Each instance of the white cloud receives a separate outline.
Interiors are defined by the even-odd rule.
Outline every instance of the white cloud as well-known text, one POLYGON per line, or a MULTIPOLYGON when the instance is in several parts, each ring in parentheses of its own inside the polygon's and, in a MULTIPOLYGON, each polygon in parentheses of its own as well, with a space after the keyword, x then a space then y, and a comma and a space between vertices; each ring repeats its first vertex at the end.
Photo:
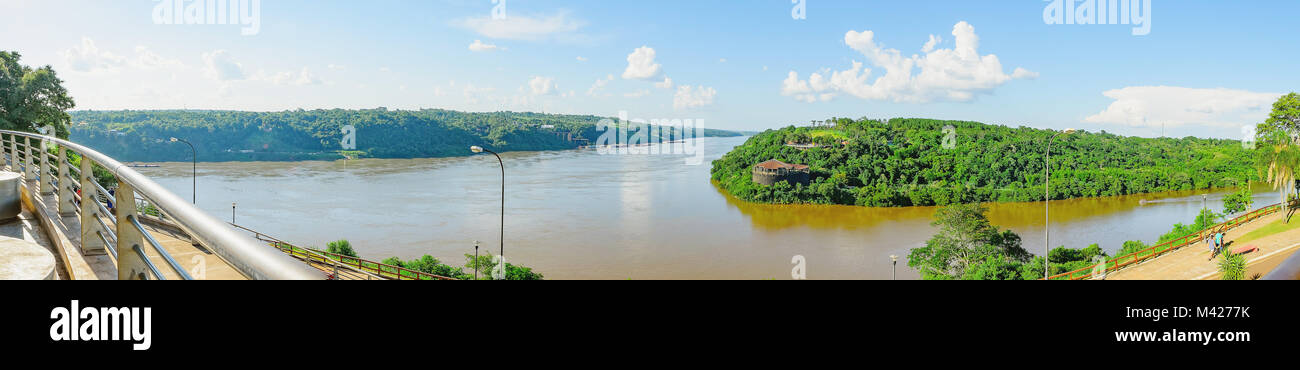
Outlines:
POLYGON ((298 72, 282 72, 268 78, 255 78, 269 81, 277 85, 291 85, 296 86, 315 85, 319 85, 324 82, 311 72, 308 67, 304 67, 298 72))
POLYGON ((79 72, 89 72, 97 70, 105 70, 114 69, 123 65, 128 61, 125 57, 119 56, 107 51, 100 51, 95 42, 91 39, 87 37, 83 37, 80 44, 63 52, 63 58, 71 70, 79 72))
POLYGON ((656 51, 652 48, 645 46, 636 49, 627 57, 628 65, 621 77, 627 79, 650 80, 658 78, 662 73, 660 64, 655 63, 656 51))
POLYGON ((1021 68, 1009 75, 1005 73, 996 55, 982 55, 978 54, 979 38, 971 25, 963 21, 954 26, 952 33, 956 41, 954 49, 933 49, 939 42, 936 38, 926 44, 932 50, 905 58, 897 49, 887 49, 875 42, 873 31, 848 31, 845 36, 845 44, 863 55, 875 68, 884 69, 884 74, 871 81, 872 69, 866 68, 862 62, 854 61, 851 68, 841 71, 824 70, 810 74, 808 80, 801 80, 796 71, 791 71, 782 87, 782 94, 806 102, 830 100, 842 93, 866 100, 881 100, 897 102, 924 103, 935 101, 949 101, 964 102, 973 100, 977 94, 987 93, 1013 79, 1037 77, 1036 73, 1021 68))
POLYGON ((1036 79, 1039 77, 1039 73, 1027 70, 1023 68, 1016 67, 1012 74, 1012 79, 1036 79))
POLYGON ((334 64, 329 64, 327 67, 328 69, 336 71, 341 71, 346 69, 346 66, 342 65, 334 64))
POLYGON ((938 44, 942 42, 942 38, 934 35, 930 35, 928 41, 924 44, 922 48, 922 52, 929 53, 933 51, 938 44))
POLYGON ((558 87, 552 78, 548 77, 534 76, 529 82, 529 87, 533 95, 555 95, 558 91, 558 87))
POLYGON ((727 59, 725 58, 720 58, 719 61, 719 63, 726 63, 727 61, 727 59))
POLYGON ((586 24, 585 22, 574 19, 566 12, 561 12, 548 16, 534 16, 513 14, 503 19, 493 19, 488 15, 457 20, 452 22, 453 25, 470 30, 488 38, 497 39, 526 40, 534 41, 547 39, 573 34, 586 24))
POLYGON ((702 107, 712 105, 716 94, 716 90, 712 88, 707 88, 703 86, 694 89, 689 85, 684 85, 679 87, 674 97, 674 109, 678 110, 702 107))
POLYGON ((650 95, 650 91, 645 89, 641 89, 634 92, 626 93, 622 96, 629 98, 639 98, 644 97, 650 95))
POLYGON ((655 87, 665 89, 672 89, 674 85, 673 80, 670 78, 665 76, 664 80, 662 82, 658 82, 654 84, 655 87))
POLYGON ((466 84, 463 90, 463 95, 466 101, 470 104, 476 104, 483 100, 492 98, 491 94, 496 90, 490 87, 479 88, 474 86, 473 84, 466 84))
POLYGON ((202 54, 202 58, 205 66, 204 72, 209 77, 219 81, 225 81, 242 80, 247 77, 242 64, 234 60, 226 50, 217 50, 212 52, 202 54))
POLYGON ((496 45, 483 43, 481 40, 476 40, 468 46, 469 50, 475 52, 481 52, 497 50, 498 48, 496 45))
POLYGON ((604 78, 598 78, 589 89, 587 93, 588 96, 597 96, 597 92, 598 93, 614 79, 611 73, 604 78))
POLYGON ((1272 103, 1282 95, 1278 93, 1264 93, 1222 88, 1204 89, 1164 86, 1134 86, 1102 92, 1104 96, 1115 100, 1111 105, 1097 114, 1085 118, 1084 122, 1120 124, 1141 127, 1159 127, 1163 125, 1174 127, 1185 125, 1199 125, 1225 127, 1234 127, 1261 122, 1267 118, 1272 103))
POLYGON ((171 69, 184 67, 185 64, 175 59, 170 59, 160 56, 144 46, 137 46, 135 49, 137 55, 133 65, 143 69, 166 68, 171 69))
POLYGON ((579 56, 575 58, 580 62, 584 62, 588 61, 588 58, 582 57, 583 56, 579 56))

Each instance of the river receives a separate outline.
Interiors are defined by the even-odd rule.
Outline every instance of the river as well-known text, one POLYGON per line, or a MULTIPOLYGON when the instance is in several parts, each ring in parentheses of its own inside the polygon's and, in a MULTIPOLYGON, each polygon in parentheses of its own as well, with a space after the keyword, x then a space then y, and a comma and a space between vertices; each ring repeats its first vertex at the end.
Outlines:
MULTIPOLYGON (((552 279, 790 279, 794 256, 804 256, 808 279, 890 279, 890 255, 898 255, 897 278, 916 279, 919 275, 905 265, 908 251, 931 238, 933 207, 871 208, 840 206, 782 206, 745 203, 726 195, 709 182, 710 163, 747 138, 704 138, 705 162, 689 166, 681 155, 602 155, 593 150, 505 153, 506 179, 505 254, 509 262, 531 267, 552 279)), ((429 254, 451 265, 462 265, 478 239, 483 254, 499 251, 500 169, 491 154, 468 157, 428 159, 374 159, 328 162, 250 162, 198 163, 198 206, 218 218, 230 220, 233 201, 235 222, 298 245, 321 246, 332 240, 348 239, 362 257, 378 260, 395 255, 407 259, 429 254)), ((1126 240, 1152 242, 1177 222, 1190 223, 1202 206, 1202 192, 1175 192, 1117 197, 1080 199, 1051 202, 1051 244, 1080 248, 1096 242, 1112 253, 1126 240)), ((1040 255, 1044 249, 1044 206, 1040 203, 990 204, 989 220, 1022 236, 1025 249, 1040 255)), ((188 162, 138 169, 186 200, 191 196, 191 168, 188 162)), ((1255 188, 1257 205, 1277 203, 1278 194, 1265 187, 1255 188)), ((1208 205, 1220 211, 1223 192, 1210 192, 1208 205)))

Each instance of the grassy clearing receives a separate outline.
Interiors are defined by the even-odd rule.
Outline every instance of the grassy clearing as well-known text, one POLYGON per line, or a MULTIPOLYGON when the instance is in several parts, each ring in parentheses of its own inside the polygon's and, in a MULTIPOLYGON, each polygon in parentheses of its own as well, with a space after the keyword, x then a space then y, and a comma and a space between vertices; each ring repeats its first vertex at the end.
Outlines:
POLYGON ((1242 244, 1261 239, 1268 236, 1297 229, 1300 229, 1300 220, 1294 220, 1287 224, 1285 217, 1253 231, 1234 241, 1234 244, 1242 244))
POLYGON ((808 133, 812 138, 830 137, 834 138, 838 140, 846 140, 848 139, 847 135, 842 132, 838 130, 816 130, 808 133))

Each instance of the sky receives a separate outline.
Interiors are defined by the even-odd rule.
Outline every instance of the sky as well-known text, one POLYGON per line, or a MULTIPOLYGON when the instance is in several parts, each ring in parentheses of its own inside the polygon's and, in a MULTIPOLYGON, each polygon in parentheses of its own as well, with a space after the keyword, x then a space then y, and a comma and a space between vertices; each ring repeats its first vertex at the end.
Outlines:
POLYGON ((1264 121, 1274 100, 1300 86, 1296 60, 1300 60, 1291 15, 1300 10, 1298 1, 1123 0, 853 1, 811 0, 646 0, 594 1, 510 0, 245 1, 241 12, 224 12, 229 24, 210 24, 221 13, 207 10, 242 1, 169 0, 0 0, 0 49, 21 52, 24 64, 55 67, 80 109, 226 109, 256 111, 332 108, 447 109, 466 111, 527 111, 654 119, 694 119, 712 128, 756 131, 836 117, 924 117, 1051 129, 1074 128, 1139 136, 1242 138, 1244 127, 1264 121), (1095 9, 1110 2, 1138 7, 1126 14, 1095 9))

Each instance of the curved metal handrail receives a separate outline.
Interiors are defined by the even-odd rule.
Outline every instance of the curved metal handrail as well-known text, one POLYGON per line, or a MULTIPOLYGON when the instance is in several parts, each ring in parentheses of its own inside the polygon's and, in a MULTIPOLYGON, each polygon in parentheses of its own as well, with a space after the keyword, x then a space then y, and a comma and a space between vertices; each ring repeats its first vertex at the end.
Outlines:
POLYGON ((318 271, 230 227, 177 196, 152 180, 113 158, 85 146, 66 140, 44 135, 0 129, 0 133, 48 141, 82 156, 82 160, 90 160, 106 169, 116 177, 118 181, 130 185, 138 195, 148 200, 196 242, 206 247, 248 278, 259 280, 319 280, 325 277, 318 271))

